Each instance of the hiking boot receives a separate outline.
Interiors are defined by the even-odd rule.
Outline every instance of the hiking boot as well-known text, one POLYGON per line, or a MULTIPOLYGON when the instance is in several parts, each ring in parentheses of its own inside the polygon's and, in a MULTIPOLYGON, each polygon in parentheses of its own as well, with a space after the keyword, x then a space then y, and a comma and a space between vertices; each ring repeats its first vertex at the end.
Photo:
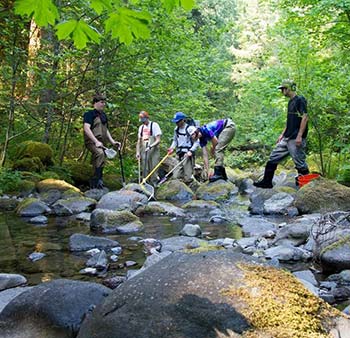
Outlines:
POLYGON ((224 167, 220 166, 215 166, 214 169, 214 175, 209 178, 210 183, 211 182, 214 182, 220 179, 221 179, 225 180, 224 175, 224 171, 223 173, 224 167))
POLYGON ((257 182, 254 182, 253 184, 254 186, 259 188, 268 189, 273 188, 272 180, 273 180, 274 173, 277 167, 277 164, 272 163, 268 161, 265 168, 264 175, 263 179, 257 182))
POLYGON ((255 182, 252 184, 256 187, 265 189, 269 189, 273 188, 273 186, 272 182, 267 182, 263 180, 260 181, 256 182, 255 182))

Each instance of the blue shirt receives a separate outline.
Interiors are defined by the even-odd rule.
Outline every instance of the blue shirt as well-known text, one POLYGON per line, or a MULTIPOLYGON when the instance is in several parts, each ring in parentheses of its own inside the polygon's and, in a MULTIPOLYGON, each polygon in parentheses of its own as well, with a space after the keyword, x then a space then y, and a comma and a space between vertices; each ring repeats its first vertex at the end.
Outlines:
POLYGON ((199 141, 200 141, 200 146, 203 147, 207 145, 208 141, 210 141, 214 136, 218 137, 224 128, 225 119, 220 119, 222 120, 217 120, 209 123, 199 128, 202 135, 202 136, 199 141))

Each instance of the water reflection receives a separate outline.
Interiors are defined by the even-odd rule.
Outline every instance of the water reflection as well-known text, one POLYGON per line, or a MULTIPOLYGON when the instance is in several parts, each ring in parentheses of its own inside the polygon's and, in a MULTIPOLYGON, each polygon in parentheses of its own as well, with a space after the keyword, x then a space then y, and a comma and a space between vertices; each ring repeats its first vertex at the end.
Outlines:
MULTIPOLYGON (((75 233, 99 235, 91 232, 88 224, 77 220, 73 217, 51 217, 45 226, 39 226, 30 224, 23 219, 11 213, 0 213, 0 272, 13 273, 18 273, 23 275, 27 278, 30 285, 34 285, 57 278, 65 278, 101 282, 101 278, 83 275, 78 272, 84 268, 87 258, 84 253, 70 253, 69 248, 69 237, 75 233), (34 252, 41 252, 47 254, 43 259, 33 262, 28 259, 28 255, 34 252)), ((208 234, 208 239, 231 237, 238 238, 242 236, 240 227, 233 224, 213 224, 208 222, 208 216, 204 220, 200 217, 193 220, 179 218, 175 219, 163 216, 148 216, 141 218, 145 228, 140 232, 132 235, 122 235, 110 234, 105 236, 119 242, 123 248, 123 252, 118 261, 110 264, 110 268, 107 277, 113 274, 122 275, 127 274, 127 269, 121 266, 125 261, 130 260, 136 261, 138 265, 132 268, 141 268, 146 256, 143 252, 143 245, 138 242, 138 237, 162 239, 177 235, 186 223, 195 223, 201 225, 202 231, 208 234)))

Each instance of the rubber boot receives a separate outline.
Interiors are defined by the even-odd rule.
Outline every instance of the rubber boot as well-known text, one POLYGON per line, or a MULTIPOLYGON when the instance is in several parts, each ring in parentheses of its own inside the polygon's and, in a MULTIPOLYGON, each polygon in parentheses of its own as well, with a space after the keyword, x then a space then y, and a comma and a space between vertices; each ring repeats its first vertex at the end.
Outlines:
POLYGON ((253 183, 254 186, 265 189, 269 189, 273 187, 272 181, 273 179, 274 173, 278 165, 270 162, 267 162, 265 169, 264 176, 262 180, 253 183))
POLYGON ((225 168, 224 166, 222 169, 222 175, 224 180, 227 181, 228 179, 225 168))
POLYGON ((103 167, 98 167, 100 168, 96 168, 95 173, 96 180, 96 184, 95 188, 99 189, 103 189, 104 187, 102 178, 103 174, 103 167))
POLYGON ((224 181, 224 177, 223 173, 224 167, 220 166, 215 166, 214 169, 214 175, 209 178, 210 183, 211 182, 214 182, 220 179, 223 179, 224 181))

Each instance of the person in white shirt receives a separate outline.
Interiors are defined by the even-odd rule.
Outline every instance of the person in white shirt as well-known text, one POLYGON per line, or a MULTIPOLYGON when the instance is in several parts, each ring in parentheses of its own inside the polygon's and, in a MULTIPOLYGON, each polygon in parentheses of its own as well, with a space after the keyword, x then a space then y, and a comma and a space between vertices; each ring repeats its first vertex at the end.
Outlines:
POLYGON ((191 135, 196 128, 195 126, 191 126, 185 122, 187 117, 183 112, 177 112, 172 120, 172 122, 176 123, 176 126, 174 130, 174 134, 173 141, 171 145, 168 149, 168 154, 172 154, 176 148, 176 154, 179 161, 184 160, 178 168, 174 170, 173 178, 182 179, 186 184, 190 184, 193 180, 193 171, 195 163, 195 152, 199 145, 199 141, 192 141, 191 135))
MULTIPOLYGON (((150 121, 149 117, 149 113, 145 111, 141 111, 139 114, 139 118, 142 123, 139 127, 138 132, 138 139, 136 147, 136 157, 141 164, 142 176, 144 179, 160 161, 160 154, 159 145, 161 138, 162 133, 158 123, 150 121)), ((149 179, 149 183, 154 186, 156 185, 159 179, 156 171, 149 179)))

